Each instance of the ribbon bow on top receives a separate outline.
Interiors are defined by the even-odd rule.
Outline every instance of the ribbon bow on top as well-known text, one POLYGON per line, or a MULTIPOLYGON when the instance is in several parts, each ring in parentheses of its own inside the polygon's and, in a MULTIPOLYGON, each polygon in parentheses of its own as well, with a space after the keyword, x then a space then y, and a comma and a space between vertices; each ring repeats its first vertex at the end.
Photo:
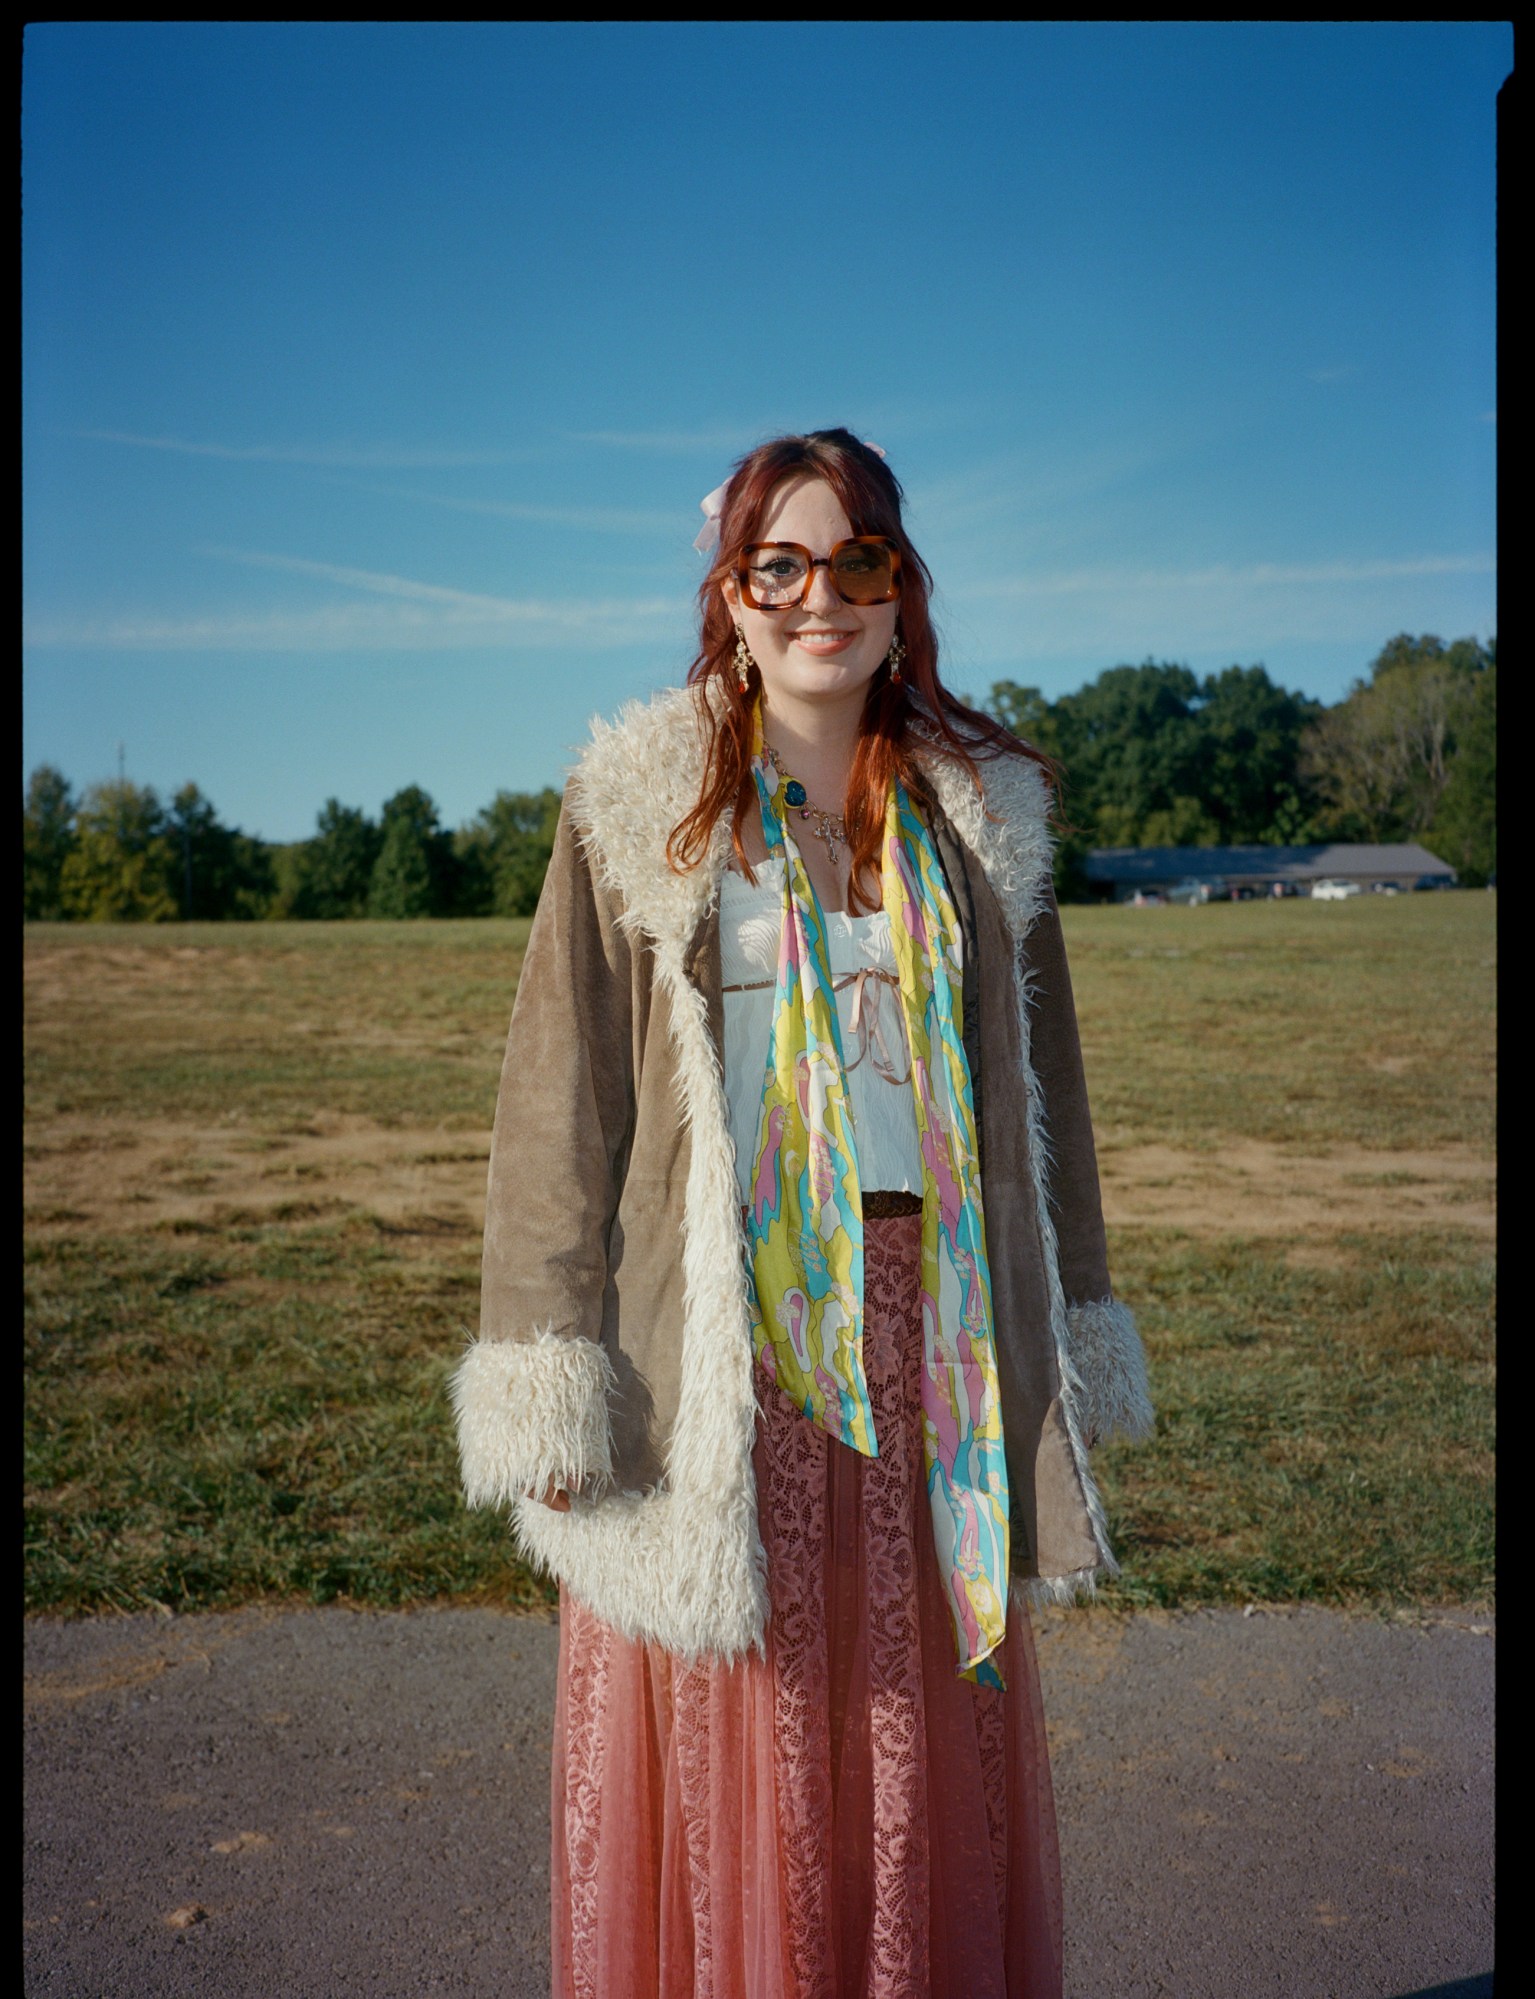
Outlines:
MULTIPOLYGON (((712 555, 720 540, 720 522, 723 512, 725 495, 729 483, 728 479, 707 494, 699 504, 705 516, 705 524, 696 537, 693 545, 701 554, 712 555)), ((883 460, 886 456, 885 450, 870 440, 863 440, 865 446, 883 460)))

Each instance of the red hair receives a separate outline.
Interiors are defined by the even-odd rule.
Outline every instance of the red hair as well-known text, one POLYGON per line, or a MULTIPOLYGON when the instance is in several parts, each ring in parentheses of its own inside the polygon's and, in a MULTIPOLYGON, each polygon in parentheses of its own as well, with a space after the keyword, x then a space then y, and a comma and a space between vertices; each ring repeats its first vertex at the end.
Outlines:
MULTIPOLYGON (((869 684, 844 806, 851 863, 849 907, 861 909, 860 877, 880 878, 879 847, 891 778, 924 801, 929 797, 915 753, 915 722, 963 765, 980 791, 978 761, 1008 754, 1031 758, 1055 781, 1054 763, 996 721, 962 704, 943 686, 938 673, 938 646, 930 615, 931 574, 904 531, 901 485, 879 455, 844 428, 773 438, 740 458, 726 487, 716 556, 699 589, 700 641, 687 684, 717 683, 718 699, 699 704, 707 741, 704 774, 698 801, 668 836, 667 860, 682 873, 700 863, 721 812, 732 807, 732 843, 739 866, 753 880, 739 828, 754 805, 750 717, 762 683, 754 664, 745 690, 738 683, 735 662, 736 629, 720 586, 734 575, 744 546, 754 538, 773 492, 789 478, 823 479, 836 495, 855 533, 887 536, 901 551, 898 630, 906 649, 898 684, 882 663, 869 684)), ((877 887, 869 906, 878 907, 877 887)))

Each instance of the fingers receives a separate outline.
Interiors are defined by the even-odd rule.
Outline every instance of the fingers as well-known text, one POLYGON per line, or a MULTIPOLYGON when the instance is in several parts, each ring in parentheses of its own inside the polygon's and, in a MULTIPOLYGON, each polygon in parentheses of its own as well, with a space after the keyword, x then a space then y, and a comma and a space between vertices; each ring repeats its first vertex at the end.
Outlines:
POLYGON ((551 1479, 541 1495, 529 1490, 525 1497, 538 1499, 540 1503, 554 1511, 563 1513, 570 1510, 571 1501, 569 1492, 559 1485, 555 1480, 551 1479))

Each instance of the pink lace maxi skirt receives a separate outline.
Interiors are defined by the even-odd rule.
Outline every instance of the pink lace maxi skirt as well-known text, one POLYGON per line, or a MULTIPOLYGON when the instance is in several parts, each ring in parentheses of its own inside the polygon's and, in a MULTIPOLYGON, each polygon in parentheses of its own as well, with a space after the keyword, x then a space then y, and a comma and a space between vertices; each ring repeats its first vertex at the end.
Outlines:
POLYGON ((1013 1607, 1001 1663, 1005 1693, 959 1680, 923 1482, 920 1418, 919 1216, 868 1221, 864 1357, 882 1455, 868 1460, 817 1430, 759 1373, 756 1478, 772 1605, 765 1658, 688 1664, 660 1648, 628 1640, 563 1594, 553 1755, 552 1956, 555 1999, 1060 1999, 1061 1911, 1058 1853, 1036 1664, 1026 1615, 1013 1607))

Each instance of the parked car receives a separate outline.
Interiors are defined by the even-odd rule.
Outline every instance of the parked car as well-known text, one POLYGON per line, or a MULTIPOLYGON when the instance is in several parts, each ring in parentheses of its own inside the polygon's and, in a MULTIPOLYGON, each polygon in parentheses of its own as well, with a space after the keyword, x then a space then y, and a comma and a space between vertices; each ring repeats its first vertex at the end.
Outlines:
POLYGON ((1393 881, 1377 881, 1370 885, 1372 892, 1385 895, 1394 896, 1400 892, 1399 884, 1393 881))
POLYGON ((1458 885, 1454 879, 1438 875, 1421 875, 1414 883, 1414 891, 1446 890, 1454 888, 1458 885))
POLYGON ((1207 903, 1213 899, 1223 898, 1228 892, 1228 885, 1222 880, 1191 877, 1186 877, 1166 891, 1167 902, 1194 905, 1207 903))
POLYGON ((1321 880, 1313 884, 1311 891, 1312 899, 1331 900, 1343 900, 1358 896, 1362 892, 1360 884, 1356 882, 1335 878, 1321 880))

